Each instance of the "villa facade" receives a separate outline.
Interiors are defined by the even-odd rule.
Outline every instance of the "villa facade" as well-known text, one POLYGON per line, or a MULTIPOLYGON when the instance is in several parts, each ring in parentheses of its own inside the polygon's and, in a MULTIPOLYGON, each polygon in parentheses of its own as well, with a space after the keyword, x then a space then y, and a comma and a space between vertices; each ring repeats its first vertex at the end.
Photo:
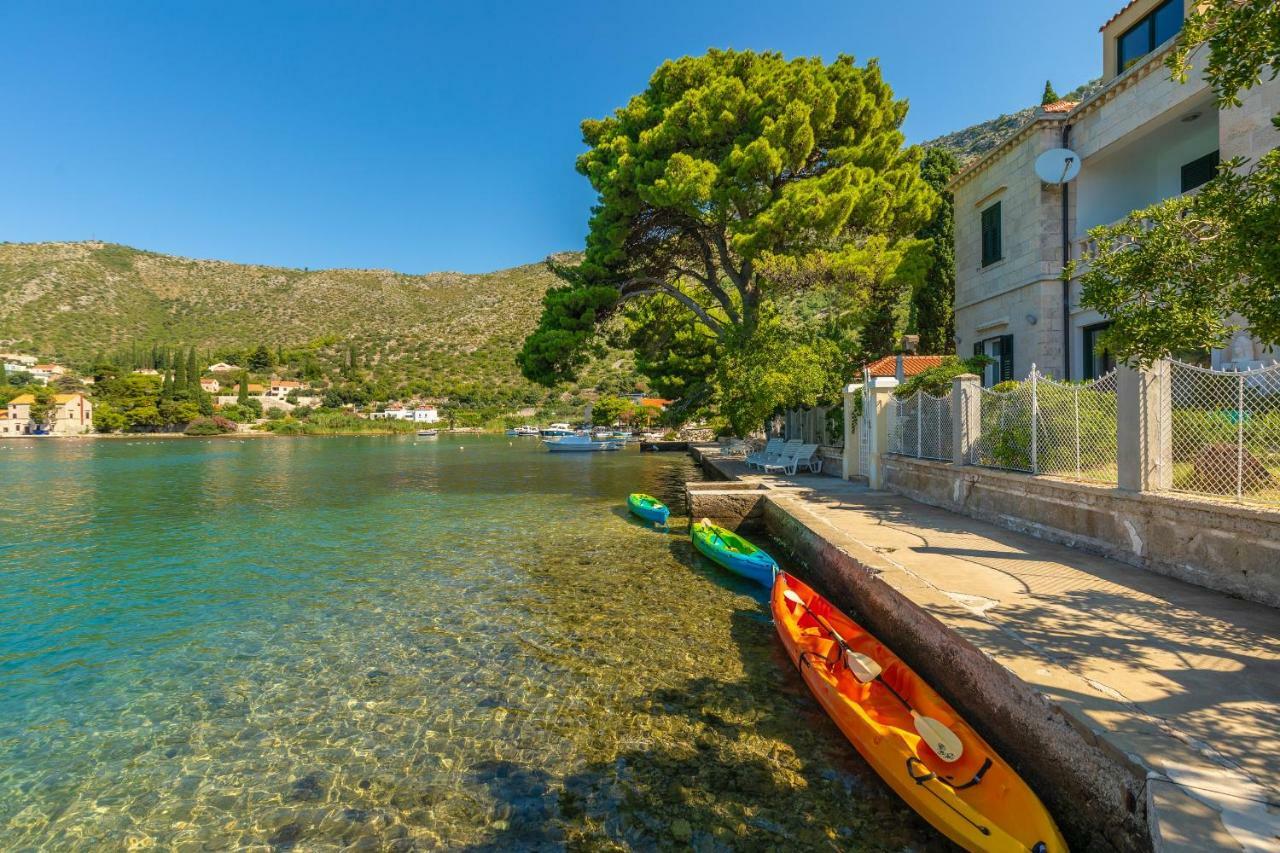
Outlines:
MULTIPOLYGON (((1214 175, 1218 163, 1240 156, 1253 160, 1280 144, 1280 135, 1269 121, 1280 109, 1280 80, 1267 81, 1242 94, 1242 106, 1220 110, 1202 74, 1204 58, 1201 51, 1185 84, 1172 80, 1164 62, 1194 0, 1133 0, 1101 27, 1104 86, 1080 103, 1062 101, 1039 108, 1030 120, 1002 144, 962 170, 951 183, 955 206, 956 276, 955 319, 958 353, 983 353, 995 359, 983 380, 987 384, 1025 376, 1033 363, 1045 374, 1077 380, 1098 377, 1114 364, 1097 342, 1108 319, 1081 305, 1079 280, 1063 284, 1064 257, 1088 259, 1088 229, 1122 220, 1129 212, 1194 190, 1214 175), (1042 183, 1034 170, 1035 159, 1046 150, 1065 147, 1074 151, 1082 163, 1078 177, 1064 185, 1042 183)), ((1242 369, 1273 362, 1279 355, 1242 333, 1225 349, 1212 353, 1213 367, 1242 369)))
POLYGON ((0 436, 19 436, 39 433, 62 436, 87 434, 93 431, 93 404, 85 395, 78 393, 54 394, 43 423, 38 423, 32 415, 32 407, 38 402, 32 394, 22 394, 9 401, 5 408, 4 418, 0 420, 0 436))

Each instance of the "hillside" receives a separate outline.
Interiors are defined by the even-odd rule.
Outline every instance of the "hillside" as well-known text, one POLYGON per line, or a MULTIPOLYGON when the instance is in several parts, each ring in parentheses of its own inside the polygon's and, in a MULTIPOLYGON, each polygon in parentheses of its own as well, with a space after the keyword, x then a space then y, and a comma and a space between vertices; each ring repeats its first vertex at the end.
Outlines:
MULTIPOLYGON (((323 357, 326 348, 342 356, 353 346, 362 365, 392 387, 411 383, 416 391, 444 396, 460 393, 531 398, 544 394, 521 377, 513 357, 539 316, 541 296, 556 278, 540 263, 479 275, 448 273, 410 275, 384 270, 304 270, 181 258, 96 242, 75 243, 0 244, 0 343, 85 365, 97 355, 135 346, 195 346, 207 354, 266 345, 272 350, 310 345, 323 357)), ((626 385, 632 381, 631 360, 612 355, 584 372, 584 387, 626 385)))
MULTIPOLYGON (((1037 106, 1033 105, 1011 114, 1006 114, 936 138, 923 144, 927 147, 937 147, 946 149, 954 153, 963 165, 979 157, 996 147, 1030 118, 1037 106)), ((1101 87, 1102 81, 1100 77, 1062 96, 1064 100, 1079 101, 1092 94, 1101 87)))

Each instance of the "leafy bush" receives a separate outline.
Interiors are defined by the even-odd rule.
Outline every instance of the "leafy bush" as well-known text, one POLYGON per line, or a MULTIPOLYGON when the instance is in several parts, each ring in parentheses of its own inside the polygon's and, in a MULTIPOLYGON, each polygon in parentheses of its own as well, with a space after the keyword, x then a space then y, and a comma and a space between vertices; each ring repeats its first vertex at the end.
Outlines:
POLYGON ((223 417, 214 416, 196 418, 189 423, 184 432, 186 435, 197 436, 207 436, 224 434, 237 431, 237 425, 232 421, 223 417))
POLYGON ((937 397, 950 393, 953 378, 965 374, 973 374, 981 376, 984 368, 994 360, 984 355, 976 355, 963 360, 953 356, 946 357, 940 366, 928 369, 913 377, 907 379, 894 391, 896 398, 905 399, 922 390, 931 395, 937 397))

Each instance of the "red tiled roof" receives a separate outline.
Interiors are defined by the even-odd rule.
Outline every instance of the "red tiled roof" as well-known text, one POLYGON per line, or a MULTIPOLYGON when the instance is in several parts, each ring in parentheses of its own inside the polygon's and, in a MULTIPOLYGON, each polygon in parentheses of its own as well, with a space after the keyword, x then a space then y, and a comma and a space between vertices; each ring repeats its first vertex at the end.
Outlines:
POLYGON ((1048 104, 1042 105, 1040 109, 1044 112, 1049 113, 1067 113, 1077 105, 1078 101, 1063 100, 1059 100, 1048 104))
MULTIPOLYGON (((928 369, 941 366, 947 356, 937 355, 903 355, 903 369, 904 377, 910 377, 915 376, 928 369)), ((865 366, 872 377, 896 377, 896 368, 897 356, 889 355, 872 362, 865 366)))

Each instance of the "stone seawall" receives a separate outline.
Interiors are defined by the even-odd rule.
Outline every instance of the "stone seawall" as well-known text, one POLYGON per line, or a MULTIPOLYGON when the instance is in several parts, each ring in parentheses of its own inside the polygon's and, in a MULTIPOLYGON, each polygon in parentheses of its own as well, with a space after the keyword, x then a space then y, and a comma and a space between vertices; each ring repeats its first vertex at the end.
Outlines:
POLYGON ((690 484, 690 507, 714 507, 729 494, 738 495, 737 509, 745 525, 759 524, 804 568, 803 577, 831 601, 885 641, 970 721, 1043 798, 1073 849, 1128 851, 1151 850, 1145 769, 1079 719, 960 634, 956 625, 977 623, 956 607, 942 620, 936 607, 926 604, 930 591, 921 587, 921 581, 808 513, 799 492, 739 479, 735 464, 691 448, 710 482, 690 484), (750 494, 754 514, 741 510, 750 494))
POLYGON ((901 589, 913 580, 886 566, 880 557, 844 540, 837 545, 830 532, 815 532, 792 501, 780 496, 767 499, 763 516, 767 531, 804 566, 806 580, 875 635, 883 639, 973 724, 1043 799, 1074 849, 1133 851, 1150 849, 1145 803, 1145 771, 1033 687, 936 618, 901 589))

